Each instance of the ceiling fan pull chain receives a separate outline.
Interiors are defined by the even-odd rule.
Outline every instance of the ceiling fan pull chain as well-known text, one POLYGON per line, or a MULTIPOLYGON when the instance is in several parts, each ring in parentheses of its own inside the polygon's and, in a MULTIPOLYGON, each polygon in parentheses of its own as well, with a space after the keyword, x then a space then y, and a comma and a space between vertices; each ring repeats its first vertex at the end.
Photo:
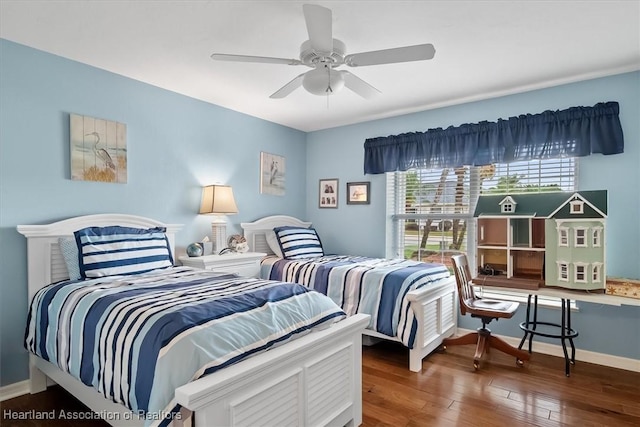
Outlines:
POLYGON ((332 88, 331 87, 331 67, 328 67, 326 64, 325 67, 327 67, 328 73, 328 86, 326 92, 326 100, 327 106, 326 104, 327 111, 329 108, 329 100, 330 96, 333 92, 332 88))

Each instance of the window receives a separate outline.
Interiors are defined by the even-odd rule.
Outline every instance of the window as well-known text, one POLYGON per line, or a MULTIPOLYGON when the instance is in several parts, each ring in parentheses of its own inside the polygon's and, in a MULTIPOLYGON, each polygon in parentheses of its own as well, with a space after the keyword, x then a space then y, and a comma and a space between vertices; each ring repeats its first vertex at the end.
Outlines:
POLYGON ((568 263, 560 261, 558 263, 558 279, 562 281, 567 281, 569 280, 568 267, 568 263))
POLYGON ((599 283, 601 280, 601 274, 602 264, 600 263, 594 263, 592 267, 592 283, 599 283))
POLYGON ((558 240, 558 244, 559 246, 568 247, 569 245, 568 228, 564 227, 559 227, 558 230, 559 235, 558 240))
POLYGON ((584 212, 584 202, 581 200, 574 200, 570 202, 570 213, 573 214, 583 214, 584 212))
POLYGON ((587 229, 585 228, 576 228, 575 231, 575 242, 574 246, 577 247, 587 247, 587 241, 586 237, 587 233, 587 229))
POLYGON ((467 251, 467 236, 476 234, 469 202, 477 191, 477 185, 472 183, 477 178, 478 172, 468 166, 455 169, 429 170, 414 170, 387 174, 388 208, 387 234, 391 243, 387 250, 387 257, 396 257, 441 263, 451 267, 450 257, 453 254, 467 251))
POLYGON ((574 266, 574 281, 577 282, 582 283, 586 283, 587 281, 587 264, 580 263, 576 263, 574 266))
POLYGON ((511 213, 515 212, 515 208, 516 202, 510 196, 506 196, 500 203, 501 209, 501 213, 511 213))
POLYGON ((470 263, 475 266, 475 248, 473 244, 476 233, 473 214, 479 194, 514 194, 528 192, 575 191, 577 161, 573 158, 538 160, 480 166, 465 166, 453 169, 412 169, 405 172, 387 172, 387 257, 398 257, 444 263, 451 267, 450 256, 462 252, 467 253, 470 263))
POLYGON ((596 227, 592 229, 592 246, 595 247, 600 247, 601 245, 601 241, 602 227, 596 227))

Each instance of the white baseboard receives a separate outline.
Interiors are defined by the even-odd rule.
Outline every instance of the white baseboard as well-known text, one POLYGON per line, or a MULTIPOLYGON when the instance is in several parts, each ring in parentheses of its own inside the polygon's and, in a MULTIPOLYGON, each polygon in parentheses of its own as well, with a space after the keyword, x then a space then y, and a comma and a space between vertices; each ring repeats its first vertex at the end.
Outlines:
POLYGON ((0 401, 3 401, 29 393, 30 391, 29 380, 25 380, 23 381, 17 382, 6 386, 0 387, 0 401))
MULTIPOLYGON (((637 372, 640 372, 640 360, 611 355, 589 351, 576 348, 576 361, 580 361, 621 369, 637 372)), ((532 343, 532 351, 535 352, 564 358, 564 353, 561 344, 554 344, 543 342, 538 342, 534 339, 532 343)), ((517 347, 519 345, 521 338, 510 337, 495 334, 505 341, 510 344, 517 347)), ((456 335, 463 335, 472 332, 476 330, 469 330, 458 327, 456 335)))

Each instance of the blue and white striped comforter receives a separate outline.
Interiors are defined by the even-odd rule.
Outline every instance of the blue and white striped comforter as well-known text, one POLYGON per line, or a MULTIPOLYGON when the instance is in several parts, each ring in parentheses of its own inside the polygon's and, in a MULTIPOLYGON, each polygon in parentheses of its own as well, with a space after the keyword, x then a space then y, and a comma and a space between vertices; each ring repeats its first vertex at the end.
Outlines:
POLYGON ((271 257, 263 259, 261 269, 261 277, 273 280, 281 280, 298 283, 327 295, 350 316, 357 313, 371 314, 369 329, 391 337, 398 338, 407 348, 413 348, 417 326, 415 318, 406 295, 409 291, 428 286, 441 279, 449 277, 450 273, 446 266, 401 259, 379 259, 356 256, 329 255, 321 257, 293 260, 271 257))
POLYGON ((175 413, 179 408, 174 400, 174 390, 180 386, 310 330, 342 319, 346 314, 328 298, 317 292, 312 292, 300 285, 225 275, 184 267, 177 267, 134 276, 118 276, 80 281, 65 281, 45 287, 36 294, 31 304, 25 339, 27 349, 97 390, 106 397, 144 415, 147 424, 155 424, 159 414, 175 413))

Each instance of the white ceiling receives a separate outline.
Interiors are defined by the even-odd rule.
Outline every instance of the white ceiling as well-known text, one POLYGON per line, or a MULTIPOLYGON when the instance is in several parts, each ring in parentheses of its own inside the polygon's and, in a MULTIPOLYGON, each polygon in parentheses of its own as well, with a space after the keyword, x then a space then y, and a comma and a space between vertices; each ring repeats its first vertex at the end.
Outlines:
POLYGON ((613 74, 640 69, 640 0, 509 1, 240 1, 76 0, 72 1, 0 0, 0 37, 103 69, 198 99, 304 131, 317 130, 613 74), (314 96, 300 88, 284 99, 269 99, 272 93, 308 68, 283 65, 212 61, 209 56, 214 52, 298 59, 300 44, 308 38, 302 8, 303 3, 320 4, 333 10, 333 35, 347 45, 347 54, 430 42, 437 48, 434 60, 356 68, 349 70, 383 92, 376 99, 366 100, 345 89, 330 97, 314 96))

